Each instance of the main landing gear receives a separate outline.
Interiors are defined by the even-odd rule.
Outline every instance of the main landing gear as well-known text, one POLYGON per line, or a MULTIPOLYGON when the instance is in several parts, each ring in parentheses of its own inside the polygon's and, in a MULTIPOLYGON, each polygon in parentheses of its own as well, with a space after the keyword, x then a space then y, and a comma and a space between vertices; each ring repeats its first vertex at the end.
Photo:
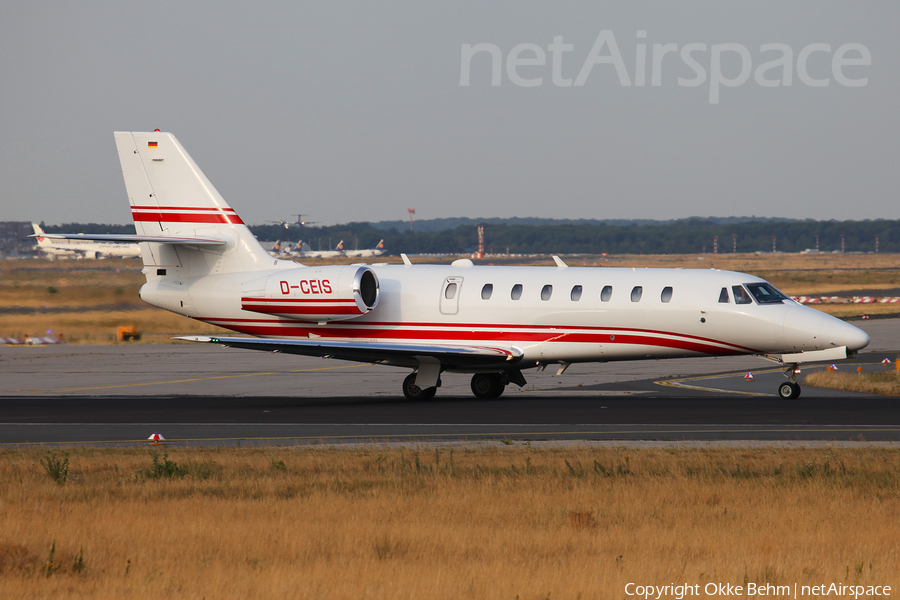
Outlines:
POLYGON ((426 401, 432 399, 435 395, 438 387, 422 388, 419 387, 415 384, 417 375, 415 371, 405 378, 402 385, 402 389, 405 397, 411 401, 426 401))
POLYGON ((471 384, 472 391, 477 398, 484 399, 492 399, 500 397, 504 391, 508 380, 504 381, 502 373, 477 373, 472 377, 471 384))
MULTIPOLYGON (((519 370, 514 369, 502 372, 486 373, 475 373, 471 380, 471 390, 478 399, 494 399, 500 397, 509 383, 514 383, 520 386, 525 385, 526 381, 519 370)), ((435 396, 437 389, 440 385, 440 379, 436 380, 438 385, 422 389, 416 384, 417 372, 413 372, 404 379, 402 389, 405 397, 411 401, 426 401, 431 399, 435 396)))
POLYGON ((790 381, 780 384, 778 391, 778 395, 783 399, 795 399, 799 397, 801 393, 801 389, 799 385, 796 381, 796 376, 799 371, 798 364, 791 364, 785 369, 784 376, 788 378, 790 381))

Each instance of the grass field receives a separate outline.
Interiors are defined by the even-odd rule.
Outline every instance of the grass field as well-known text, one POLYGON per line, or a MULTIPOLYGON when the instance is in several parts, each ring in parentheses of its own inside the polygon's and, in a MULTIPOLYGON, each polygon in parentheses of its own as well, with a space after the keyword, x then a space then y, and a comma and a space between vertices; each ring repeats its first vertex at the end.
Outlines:
MULTIPOLYGON (((132 259, 105 260, 59 260, 55 261, 11 260, 0 261, 0 307, 23 309, 14 313, 0 311, 0 337, 40 336, 48 330, 63 334, 69 343, 115 343, 118 325, 134 325, 144 334, 143 343, 167 342, 175 334, 222 334, 224 330, 147 306, 137 296, 144 281, 139 260, 132 259)), ((710 254, 702 255, 586 257, 571 257, 566 260, 573 266, 717 268, 745 272, 763 277, 790 295, 827 294, 849 289, 880 290, 900 287, 900 256, 887 254, 850 255, 846 254, 801 255, 710 254)), ((864 315, 896 314, 899 310, 895 304, 862 304, 814 305, 819 310, 844 318, 864 315)), ((550 258, 517 258, 509 260, 493 257, 479 263, 552 265, 550 258)), ((360 259, 328 261, 312 259, 307 264, 349 263, 360 259)), ((416 262, 448 262, 453 259, 419 257, 416 262)), ((379 257, 378 261, 400 263, 397 257, 379 257)))
POLYGON ((801 449, 542 449, 522 447, 473 449, 320 449, 310 448, 171 450, 152 459, 148 449, 72 449, 67 474, 62 472, 62 451, 6 450, 0 456, 0 598, 347 598, 462 599, 625 598, 625 584, 716 583, 792 585, 847 584, 900 586, 897 539, 900 532, 900 454, 896 449, 861 448, 801 449), (54 482, 41 462, 56 468, 62 484, 54 482))
POLYGON ((806 384, 811 386, 860 392, 881 394, 893 396, 900 396, 900 372, 893 370, 888 371, 848 373, 848 372, 823 371, 811 373, 805 380, 806 384))

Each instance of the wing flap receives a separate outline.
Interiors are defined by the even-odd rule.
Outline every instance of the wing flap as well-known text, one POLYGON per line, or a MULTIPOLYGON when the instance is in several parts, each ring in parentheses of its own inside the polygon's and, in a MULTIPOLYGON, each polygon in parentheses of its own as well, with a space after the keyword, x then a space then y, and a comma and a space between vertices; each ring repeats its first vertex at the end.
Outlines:
POLYGON ((524 353, 517 347, 460 346, 452 345, 416 344, 402 344, 356 341, 342 341, 315 339, 303 340, 200 336, 183 336, 172 339, 203 343, 214 343, 229 347, 312 356, 369 363, 379 363, 416 368, 425 359, 437 359, 445 368, 498 367, 507 368, 521 359, 524 353))

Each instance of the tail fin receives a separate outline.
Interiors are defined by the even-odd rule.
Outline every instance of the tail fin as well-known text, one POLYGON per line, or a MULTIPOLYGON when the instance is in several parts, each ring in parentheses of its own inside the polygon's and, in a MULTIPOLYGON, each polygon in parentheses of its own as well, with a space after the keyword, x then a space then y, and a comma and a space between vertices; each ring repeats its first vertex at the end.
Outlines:
POLYGON ((42 228, 36 223, 31 223, 34 231, 34 236, 36 239, 39 246, 44 246, 47 242, 43 236, 44 232, 42 228))
POLYGON ((384 241, 382 238, 377 245, 376 248, 377 249, 384 249, 384 241))
POLYGON ((343 244, 343 240, 341 240, 337 245, 335 249, 335 250, 339 251, 343 251, 344 249, 343 244))
POLYGON ((181 238, 210 238, 224 240, 226 244, 218 246, 197 246, 146 242, 141 245, 145 271, 149 277, 154 268, 167 268, 169 275, 196 276, 209 274, 258 270, 272 267, 272 258, 258 242, 235 211, 231 208, 172 134, 157 132, 115 132, 115 138, 137 236, 165 236, 181 238))

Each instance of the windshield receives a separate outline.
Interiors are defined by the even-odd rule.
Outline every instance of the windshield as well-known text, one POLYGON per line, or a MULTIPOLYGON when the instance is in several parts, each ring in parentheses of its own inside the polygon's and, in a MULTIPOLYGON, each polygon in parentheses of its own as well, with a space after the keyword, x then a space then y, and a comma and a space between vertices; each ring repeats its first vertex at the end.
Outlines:
POLYGON ((767 304, 782 303, 782 301, 789 298, 768 283, 751 283, 744 285, 753 296, 759 304, 767 304))

